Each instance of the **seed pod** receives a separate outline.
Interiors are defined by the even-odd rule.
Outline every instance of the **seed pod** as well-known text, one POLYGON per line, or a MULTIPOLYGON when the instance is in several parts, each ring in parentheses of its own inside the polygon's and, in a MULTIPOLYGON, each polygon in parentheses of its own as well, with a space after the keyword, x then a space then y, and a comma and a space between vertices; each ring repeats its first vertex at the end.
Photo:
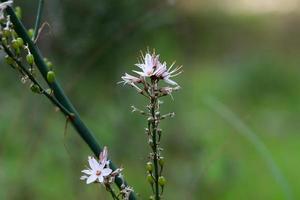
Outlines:
POLYGON ((166 183, 166 179, 162 176, 160 176, 158 180, 159 185, 163 187, 166 183))
POLYGON ((154 179, 153 179, 152 175, 148 174, 147 177, 147 181, 151 184, 153 184, 154 183, 154 179))
POLYGON ((49 69, 51 69, 53 65, 51 61, 47 61, 46 64, 47 65, 49 69))
POLYGON ((11 32, 8 28, 4 28, 2 32, 3 37, 7 38, 10 37, 11 33, 11 32))
POLYGON ((19 44, 17 40, 15 39, 13 39, 11 43, 13 49, 17 51, 19 48, 19 44))
POLYGON ((19 47, 23 47, 24 43, 23 39, 19 37, 16 39, 19 47))
POLYGON ((34 34, 34 28, 33 30, 32 28, 28 30, 28 34, 30 38, 32 38, 34 34))
POLYGON ((13 65, 14 63, 13 57, 12 59, 10 56, 6 55, 5 58, 7 64, 9 65, 13 65))
POLYGON ((164 157, 160 157, 158 161, 159 161, 159 164, 162 168, 163 166, 165 162, 165 161, 164 157))
POLYGON ((49 83, 53 83, 55 80, 55 73, 52 71, 48 71, 47 76, 47 80, 49 83))
POLYGON ((22 18, 22 11, 20 7, 18 5, 17 8, 16 6, 14 10, 15 12, 15 13, 19 20, 20 19, 22 18))
POLYGON ((155 200, 154 196, 150 196, 149 199, 150 200, 155 200))
POLYGON ((152 162, 147 162, 146 167, 147 170, 150 174, 153 170, 153 166, 152 162))
POLYGON ((1 40, 3 45, 7 46, 7 39, 4 37, 3 36, 1 40))
POLYGON ((33 65, 34 63, 34 58, 32 54, 30 52, 28 55, 27 53, 26 59, 29 65, 33 65))

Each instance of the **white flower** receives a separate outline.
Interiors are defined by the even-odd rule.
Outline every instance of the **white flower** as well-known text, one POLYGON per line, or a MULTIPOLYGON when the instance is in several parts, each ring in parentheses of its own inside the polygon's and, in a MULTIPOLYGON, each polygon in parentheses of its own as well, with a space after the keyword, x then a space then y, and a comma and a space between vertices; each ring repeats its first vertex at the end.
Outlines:
POLYGON ((81 171, 86 175, 81 176, 80 180, 86 180, 86 183, 89 184, 94 182, 98 182, 103 183, 105 177, 110 175, 112 173, 112 169, 109 168, 106 163, 109 161, 105 160, 107 159, 107 155, 104 161, 103 159, 104 163, 98 162, 95 158, 91 157, 88 158, 88 163, 89 161, 90 168, 81 171))
POLYGON ((171 71, 171 70, 175 63, 173 63, 167 70, 166 63, 165 61, 163 64, 159 63, 155 72, 154 73, 155 76, 162 79, 167 83, 173 85, 177 85, 175 86, 179 85, 174 81, 169 78, 174 77, 182 73, 182 71, 178 71, 183 67, 177 67, 171 71))
POLYGON ((125 74, 125 75, 121 77, 124 80, 119 82, 118 83, 118 84, 123 83, 125 84, 123 85, 128 84, 135 88, 139 93, 143 91, 135 84, 138 83, 142 82, 142 80, 141 79, 126 73, 125 74))
POLYGON ((144 63, 140 63, 136 64, 135 65, 141 69, 142 69, 142 72, 133 70, 135 71, 134 72, 138 74, 143 77, 149 77, 153 76, 157 66, 159 63, 159 55, 155 55, 155 54, 150 55, 148 52, 143 59, 144 61, 144 63))
POLYGON ((13 0, 11 0, 1 3, 0 4, 0 19, 4 19, 4 11, 7 7, 8 6, 12 6, 13 2, 13 0))
MULTIPOLYGON (((168 69, 165 61, 163 64, 159 61, 159 55, 155 55, 154 52, 151 56, 148 52, 144 57, 143 59, 143 63, 139 63, 135 65, 141 69, 143 70, 141 71, 133 71, 138 74, 142 77, 154 77, 159 79, 163 79, 166 83, 173 85, 179 85, 174 81, 170 79, 180 74, 183 71, 178 71, 182 68, 180 67, 176 67, 176 68, 172 70, 172 66, 173 67, 175 63, 173 63, 168 69)), ((133 82, 137 80, 137 78, 127 74, 124 74, 126 75, 122 77, 124 83, 128 83, 132 84, 133 82)))
POLYGON ((118 82, 121 83, 132 85, 136 83, 140 83, 141 81, 141 79, 126 73, 125 74, 125 75, 121 77, 123 80, 123 81, 118 82))

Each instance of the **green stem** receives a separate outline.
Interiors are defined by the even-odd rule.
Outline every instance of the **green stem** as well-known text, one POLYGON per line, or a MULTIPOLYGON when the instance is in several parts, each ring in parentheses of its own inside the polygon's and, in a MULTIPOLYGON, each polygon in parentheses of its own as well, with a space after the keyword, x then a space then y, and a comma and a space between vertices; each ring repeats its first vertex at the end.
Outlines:
POLYGON ((158 100, 155 94, 156 87, 157 83, 155 81, 151 82, 153 83, 154 90, 152 91, 151 104, 151 115, 153 119, 152 123, 151 124, 152 137, 153 147, 152 145, 153 155, 154 173, 155 192, 155 200, 159 200, 160 199, 159 190, 159 185, 158 181, 159 177, 158 160, 158 153, 157 134, 158 120, 156 116, 156 111, 158 100))
MULTIPOLYGON (((13 24, 18 35, 27 43, 31 53, 34 57, 36 65, 45 81, 46 81, 51 89, 52 89, 57 100, 68 110, 72 113, 74 113, 73 120, 70 121, 77 132, 90 148, 97 158, 102 150, 102 149, 93 134, 84 123, 81 119, 79 114, 72 104, 67 96, 66 96, 57 79, 52 83, 47 82, 47 79, 48 68, 44 61, 43 57, 40 51, 37 46, 36 46, 28 35, 26 30, 24 26, 17 17, 11 7, 6 7, 6 11, 11 18, 13 24)), ((120 189, 122 184, 128 185, 124 183, 122 179, 116 176, 115 183, 120 189)), ((135 194, 132 192, 129 198, 131 200, 135 200, 136 198, 135 194)), ((115 165, 110 161, 110 167, 113 171, 116 169, 115 165)), ((0 1, 5 2, 4 0, 0 0, 0 1)))
POLYGON ((33 37, 33 41, 35 41, 36 40, 38 35, 39 29, 41 22, 41 18, 44 5, 44 0, 39 0, 38 11, 37 10, 37 15, 35 23, 35 28, 33 37))

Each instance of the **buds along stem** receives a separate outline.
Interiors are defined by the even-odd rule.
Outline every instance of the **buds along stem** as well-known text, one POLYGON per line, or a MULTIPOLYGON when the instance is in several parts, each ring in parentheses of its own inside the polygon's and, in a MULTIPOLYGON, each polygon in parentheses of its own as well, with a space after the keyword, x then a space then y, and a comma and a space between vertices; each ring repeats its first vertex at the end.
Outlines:
MULTIPOLYGON (((93 134, 84 123, 81 119, 80 116, 75 108, 64 92, 57 80, 57 77, 51 84, 47 80, 47 75, 49 70, 46 64, 43 59, 43 57, 39 49, 34 43, 27 33, 27 31, 24 26, 18 18, 11 7, 8 6, 5 10, 10 17, 11 21, 13 24, 15 30, 19 37, 23 39, 24 43, 28 44, 28 47, 34 58, 34 61, 38 69, 41 73, 44 79, 52 90, 54 95, 57 100, 63 107, 67 109, 69 113, 74 113, 73 117, 70 121, 77 132, 81 137, 87 144, 91 149, 96 156, 98 156, 102 149, 93 134)), ((118 187, 120 188, 124 182, 120 178, 116 178, 115 181, 118 187)), ((134 193, 131 193, 129 200, 135 200, 136 198, 134 193)), ((113 170, 117 169, 112 162, 109 167, 113 170)), ((6 2, 3 0, 1 0, 1 2, 6 2)))

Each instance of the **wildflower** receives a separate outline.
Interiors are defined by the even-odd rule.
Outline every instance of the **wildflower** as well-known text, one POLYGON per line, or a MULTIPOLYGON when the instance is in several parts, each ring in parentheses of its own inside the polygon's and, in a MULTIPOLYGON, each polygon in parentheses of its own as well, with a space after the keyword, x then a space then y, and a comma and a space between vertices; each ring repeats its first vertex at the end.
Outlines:
POLYGON ((166 62, 165 61, 162 65, 159 61, 158 63, 159 63, 157 68, 154 74, 157 78, 161 78, 162 79, 167 83, 173 85, 179 85, 176 82, 170 79, 172 77, 174 77, 182 73, 182 71, 178 71, 183 67, 177 67, 171 71, 172 67, 174 66, 175 62, 167 69, 166 64, 166 62))
POLYGON ((80 180, 86 180, 86 183, 89 184, 93 182, 105 183, 104 182, 105 178, 111 174, 112 173, 112 169, 109 168, 109 162, 107 159, 107 150, 106 146, 99 156, 100 158, 99 162, 94 158, 93 157, 89 157, 88 160, 90 168, 81 171, 86 175, 81 176, 80 180))
POLYGON ((125 84, 123 85, 128 84, 135 88, 139 93, 143 91, 135 84, 137 83, 141 83, 142 81, 141 79, 126 73, 125 74, 125 75, 121 77, 124 80, 117 83, 123 83, 125 84))
POLYGON ((141 81, 141 79, 126 73, 125 74, 125 75, 121 77, 123 80, 123 81, 118 82, 121 83, 132 85, 136 83, 140 83, 141 81))
POLYGON ((155 55, 155 54, 150 55, 148 52, 143 59, 144 61, 144 63, 140 63, 134 64, 141 69, 142 69, 142 72, 133 70, 135 71, 134 72, 138 74, 143 77, 149 77, 153 76, 156 69, 159 64, 159 55, 155 55))
POLYGON ((8 6, 12 6, 13 2, 13 0, 11 0, 1 3, 0 4, 0 20, 4 19, 5 18, 4 15, 4 11, 7 7, 8 6))

